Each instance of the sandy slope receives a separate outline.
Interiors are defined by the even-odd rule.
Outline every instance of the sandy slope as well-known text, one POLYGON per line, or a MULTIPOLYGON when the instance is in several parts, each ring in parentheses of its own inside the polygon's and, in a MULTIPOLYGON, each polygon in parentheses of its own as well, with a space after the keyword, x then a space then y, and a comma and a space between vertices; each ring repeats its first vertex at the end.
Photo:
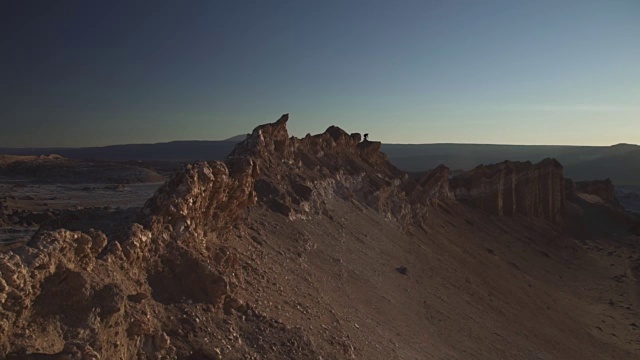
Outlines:
POLYGON ((335 354, 335 347, 344 349, 344 358, 383 359, 640 359, 638 283, 630 276, 629 260, 639 260, 638 238, 630 238, 627 245, 601 241, 586 246, 560 235, 546 223, 519 218, 499 218, 476 212, 456 204, 448 204, 448 210, 435 210, 429 218, 429 232, 415 229, 405 234, 397 225, 358 205, 336 200, 329 204, 333 219, 325 218, 292 222, 269 211, 255 209, 251 214, 253 243, 237 239, 236 245, 250 265, 243 295, 273 317, 308 330, 317 345, 329 354, 335 354), (407 267, 407 276, 395 270, 401 266, 407 267))

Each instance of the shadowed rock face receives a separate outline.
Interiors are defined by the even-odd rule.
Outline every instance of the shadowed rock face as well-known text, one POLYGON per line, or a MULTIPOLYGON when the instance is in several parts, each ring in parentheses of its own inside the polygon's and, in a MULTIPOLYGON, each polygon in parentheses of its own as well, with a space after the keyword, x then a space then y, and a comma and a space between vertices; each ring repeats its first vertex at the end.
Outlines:
POLYGON ((513 162, 507 161, 492 165, 482 165, 453 179, 452 184, 456 199, 496 215, 507 215, 520 214, 532 217, 540 217, 555 222, 560 222, 565 200, 565 186, 561 163, 553 159, 546 159, 534 165, 529 162, 513 162))
POLYGON ((573 208, 573 211, 567 211, 565 225, 570 228, 574 237, 579 238, 587 238, 595 235, 604 236, 608 233, 615 233, 622 234, 626 233, 635 234, 640 234, 640 215, 626 210, 615 196, 615 189, 610 179, 579 182, 574 183, 570 179, 566 179, 566 187, 569 209, 573 208), (575 205, 582 209, 579 213, 575 211, 575 205))
POLYGON ((415 183, 409 183, 407 186, 407 193, 411 194, 411 198, 413 202, 421 203, 430 205, 437 206, 442 202, 450 201, 454 200, 454 195, 451 189, 449 177, 450 177, 450 169, 443 165, 441 165, 429 171, 424 175, 416 180, 415 183))
POLYGON ((615 195, 614 186, 610 179, 603 180, 599 180, 579 182, 575 182, 575 190, 580 193, 583 193, 597 196, 604 200, 612 203, 616 203, 615 195))

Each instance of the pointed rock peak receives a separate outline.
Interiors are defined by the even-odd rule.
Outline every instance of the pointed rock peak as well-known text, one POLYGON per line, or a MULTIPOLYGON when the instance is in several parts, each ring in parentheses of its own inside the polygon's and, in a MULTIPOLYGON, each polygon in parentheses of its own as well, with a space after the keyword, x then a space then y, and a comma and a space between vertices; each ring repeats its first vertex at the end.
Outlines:
POLYGON ((265 138, 265 140, 271 139, 274 140, 281 139, 285 139, 289 137, 286 125, 289 118, 289 113, 282 115, 276 122, 267 124, 261 125, 255 128, 252 133, 252 136, 261 136, 265 138))
POLYGON ((277 120, 275 124, 286 124, 289 118, 289 114, 287 113, 285 113, 277 120))
POLYGON ((264 157, 273 152, 285 153, 288 147, 289 140, 289 136, 286 124, 289 118, 289 114, 284 114, 275 122, 261 125, 256 127, 248 137, 242 142, 238 143, 228 158, 253 156, 264 157))

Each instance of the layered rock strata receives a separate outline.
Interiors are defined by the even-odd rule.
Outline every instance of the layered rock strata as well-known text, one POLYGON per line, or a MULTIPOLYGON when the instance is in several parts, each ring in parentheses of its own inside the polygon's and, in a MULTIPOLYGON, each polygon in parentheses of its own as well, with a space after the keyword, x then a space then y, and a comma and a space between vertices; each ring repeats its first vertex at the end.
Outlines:
POLYGON ((451 184, 456 199, 493 214, 500 215, 509 215, 520 214, 532 217, 540 217, 555 222, 560 222, 565 201, 565 186, 561 163, 553 159, 546 159, 534 165, 529 162, 515 162, 507 161, 492 165, 481 165, 451 180, 451 184))

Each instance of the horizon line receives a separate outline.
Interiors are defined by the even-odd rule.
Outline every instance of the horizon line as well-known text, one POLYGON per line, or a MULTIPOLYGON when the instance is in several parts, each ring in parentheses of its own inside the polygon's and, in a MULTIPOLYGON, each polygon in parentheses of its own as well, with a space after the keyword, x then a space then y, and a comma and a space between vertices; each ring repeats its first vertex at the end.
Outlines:
MULTIPOLYGON (((417 143, 380 142, 383 145, 401 145, 412 146, 435 145, 471 145, 494 146, 526 146, 549 147, 602 147, 625 146, 631 146, 640 147, 640 144, 628 143, 623 142, 607 145, 595 145, 573 144, 524 144, 502 143, 448 142, 417 143)), ((80 146, 32 146, 10 147, 0 147, 0 149, 15 150, 38 149, 74 149, 97 148, 104 148, 118 146, 153 145, 176 143, 185 142, 183 143, 196 142, 225 142, 240 143, 241 141, 230 140, 231 138, 216 140, 193 139, 185 140, 174 140, 143 143, 120 143, 104 145, 80 146)))

